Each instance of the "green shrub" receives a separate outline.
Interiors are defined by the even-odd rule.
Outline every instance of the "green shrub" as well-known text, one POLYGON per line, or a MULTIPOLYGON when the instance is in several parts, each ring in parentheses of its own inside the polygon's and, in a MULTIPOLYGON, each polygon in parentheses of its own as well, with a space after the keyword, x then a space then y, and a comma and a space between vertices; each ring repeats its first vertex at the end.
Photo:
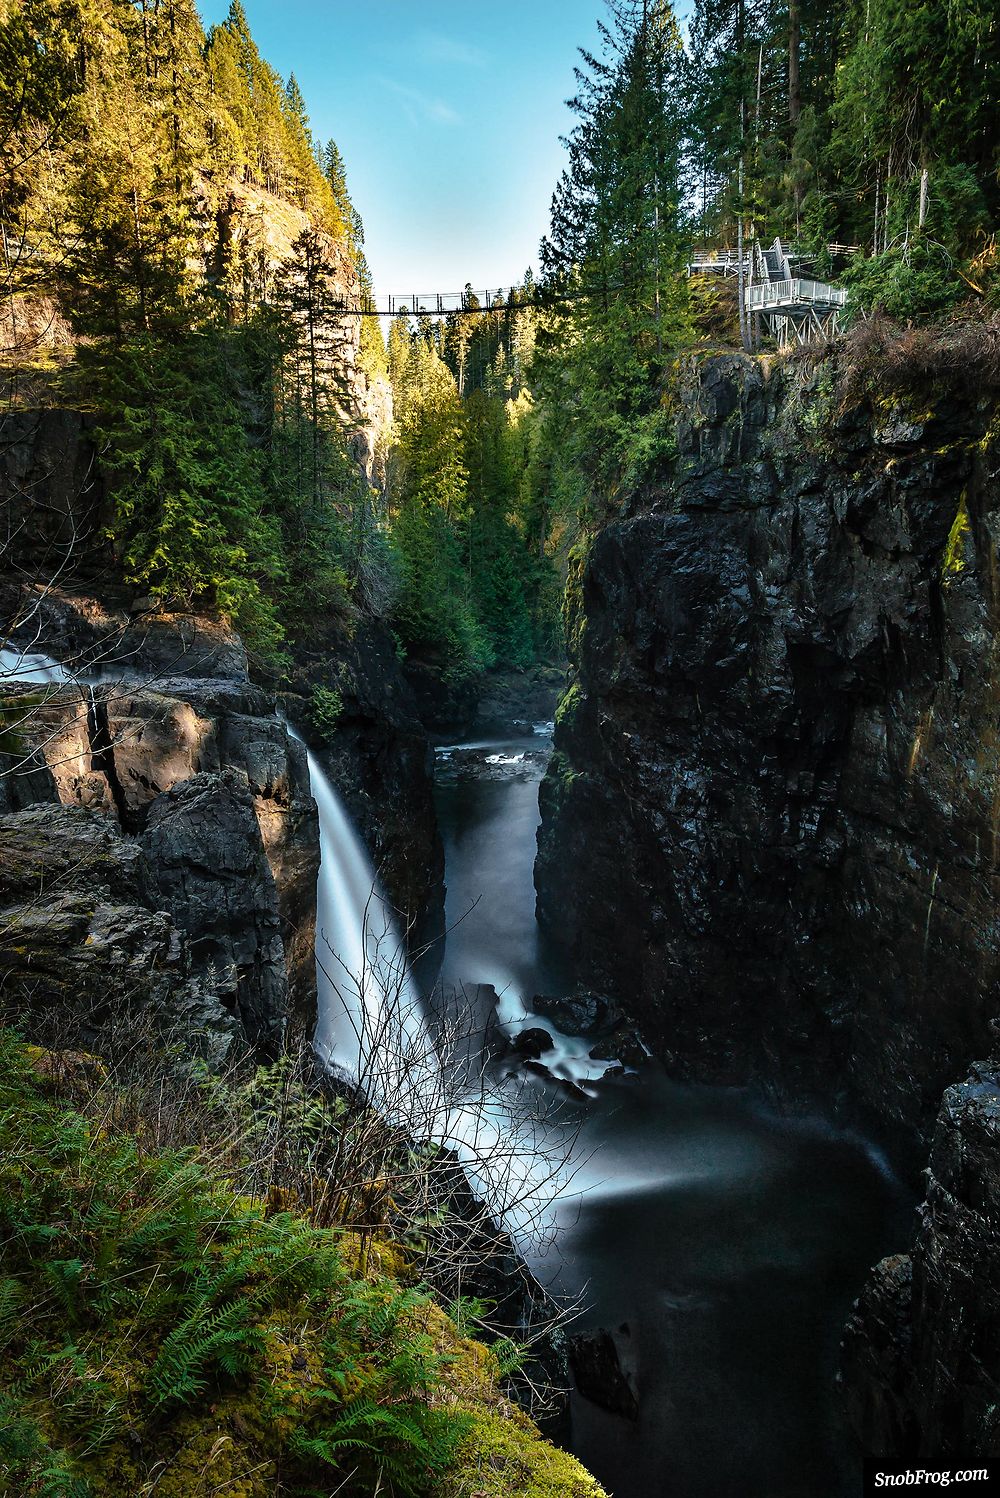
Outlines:
POLYGON ((885 253, 870 258, 859 256, 841 278, 851 293, 850 307, 855 318, 861 312, 880 312, 897 321, 912 322, 932 321, 947 314, 963 295, 964 285, 949 254, 937 243, 923 236, 893 244, 885 253))
POLYGON ((336 729, 343 711, 343 699, 339 689, 318 685, 313 688, 310 701, 309 713, 310 721, 317 732, 326 737, 332 735, 336 729))

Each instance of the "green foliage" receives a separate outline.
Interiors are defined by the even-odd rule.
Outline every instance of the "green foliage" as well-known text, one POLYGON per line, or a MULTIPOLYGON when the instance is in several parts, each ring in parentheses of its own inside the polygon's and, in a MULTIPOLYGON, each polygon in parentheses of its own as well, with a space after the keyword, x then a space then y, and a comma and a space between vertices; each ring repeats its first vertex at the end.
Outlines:
MULTIPOLYGON (((996 124, 1000 100, 1000 40, 989 0, 958 0, 943 6, 932 0, 790 0, 774 7, 761 0, 696 0, 691 26, 690 120, 702 233, 734 244, 736 223, 768 240, 777 232, 811 256, 810 270, 825 280, 842 268, 827 252, 829 242, 861 245, 877 258, 922 229, 958 261, 973 254, 1000 211, 995 155, 996 124)), ((919 266, 904 263, 897 295, 905 300, 902 281, 919 266)), ((912 296, 923 306, 927 301, 919 289, 912 296)))
POLYGON ((145 336, 131 341, 104 355, 98 373, 101 414, 99 434, 117 502, 112 531, 125 577, 174 608, 214 607, 245 628, 249 645, 270 662, 278 655, 283 632, 266 592, 282 578, 283 566, 280 527, 261 507, 262 467, 260 455, 250 444, 235 386, 232 358, 234 340, 223 334, 202 334, 165 347, 145 336))
POLYGON ((204 1432, 242 1446, 237 1466, 262 1475, 245 1493, 326 1491, 332 1478, 345 1493, 366 1493, 377 1487, 411 1498, 436 1491, 469 1422, 433 1398, 450 1363, 426 1327, 427 1297, 384 1281, 352 1278, 336 1236, 285 1214, 271 1216, 229 1193, 198 1155, 149 1152, 136 1139, 99 1128, 39 1090, 26 1055, 8 1032, 0 1032, 0 1380, 0 1470, 7 1490, 56 1498, 94 1498, 140 1488, 155 1471, 182 1472, 188 1449, 195 1458, 204 1432))
POLYGON ((855 316, 860 311, 880 311, 898 322, 925 321, 940 318, 955 306, 963 291, 963 284, 955 271, 954 262, 940 244, 920 236, 911 241, 892 245, 882 254, 870 258, 858 257, 844 274, 843 281, 851 290, 851 307, 855 316))
POLYGON ((310 721, 317 732, 325 736, 332 735, 337 728, 343 709, 343 699, 339 689, 318 685, 312 688, 309 710, 310 721))
POLYGON ((682 209, 681 161, 685 123, 679 104, 684 62, 677 22, 667 0, 650 6, 624 2, 611 7, 611 24, 601 29, 604 45, 600 58, 584 53, 577 98, 571 102, 579 120, 568 140, 569 162, 553 199, 551 232, 542 245, 542 265, 550 289, 576 298, 556 311, 539 337, 534 377, 544 400, 562 412, 561 457, 582 474, 600 510, 610 503, 624 469, 633 469, 636 426, 658 403, 663 370, 676 347, 689 336, 687 277, 683 273, 687 235, 682 209))
MULTIPOLYGON (((519 430, 531 406, 525 395, 517 403, 477 385, 463 401, 450 366, 439 346, 440 335, 412 334, 399 320, 390 331, 389 356, 398 423, 392 473, 395 504, 391 532, 400 574, 393 615, 407 651, 435 664, 450 681, 465 679, 492 665, 523 666, 531 662, 538 647, 530 601, 535 571, 524 526, 521 479, 528 455, 519 430)), ((498 374, 498 393, 509 388, 509 381, 498 374)))

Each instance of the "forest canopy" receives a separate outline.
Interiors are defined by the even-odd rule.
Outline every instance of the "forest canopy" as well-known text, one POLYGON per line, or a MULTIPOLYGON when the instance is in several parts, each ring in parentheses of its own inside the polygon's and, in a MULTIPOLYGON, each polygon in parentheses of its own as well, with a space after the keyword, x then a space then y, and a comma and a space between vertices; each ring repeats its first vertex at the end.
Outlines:
POLYGON ((456 680, 559 653, 561 584, 576 538, 672 456, 670 388, 679 356, 694 344, 760 343, 727 287, 687 275, 693 248, 786 242, 806 273, 850 287, 852 317, 880 312, 903 321, 941 318, 961 304, 981 316, 1000 304, 997 248, 1000 27, 985 0, 780 0, 697 0, 683 27, 668 0, 608 0, 596 50, 580 54, 564 169, 535 277, 506 299, 443 317, 396 318, 383 334, 376 317, 343 314, 372 284, 339 146, 315 139, 296 77, 282 79, 260 54, 240 0, 206 33, 190 0, 0 0, 0 205, 8 299, 4 365, 32 375, 11 389, 93 410, 116 505, 107 530, 125 582, 172 607, 220 609, 241 625, 261 669, 281 673, 288 647, 321 609, 346 616, 360 607, 388 619, 403 653, 456 680))

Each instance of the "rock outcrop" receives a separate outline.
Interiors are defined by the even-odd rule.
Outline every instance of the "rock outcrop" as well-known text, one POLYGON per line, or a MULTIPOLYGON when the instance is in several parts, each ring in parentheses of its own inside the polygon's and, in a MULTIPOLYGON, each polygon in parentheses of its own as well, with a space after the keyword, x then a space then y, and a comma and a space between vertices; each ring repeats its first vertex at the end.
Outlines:
POLYGON ((212 983, 230 1008, 239 1014, 246 1037, 267 1055, 278 1053, 287 1016, 287 979, 276 888, 263 847, 247 779, 229 768, 220 775, 201 774, 182 782, 152 801, 140 841, 160 900, 187 938, 197 973, 212 983))
POLYGON ((43 637, 86 678, 94 671, 95 686, 83 682, 7 688, 12 736, 22 740, 23 771, 6 776, 5 804, 13 808, 39 800, 53 800, 111 814, 126 833, 141 835, 157 799, 195 776, 213 776, 214 794, 228 805, 223 774, 234 770, 248 789, 256 817, 258 846, 266 855, 276 887, 293 1016, 311 1028, 316 992, 313 952, 316 878, 319 862, 318 821, 310 789, 305 750, 276 715, 274 696, 250 683, 239 638, 213 620, 131 617, 95 603, 55 596, 46 599, 38 617, 43 637))
POLYGON ((974 1066, 968 1081, 947 1090, 936 1125, 918 1236, 912 1252, 884 1260, 874 1271, 848 1325, 843 1346, 841 1379, 849 1416, 865 1450, 872 1455, 923 1464, 947 1465, 950 1458, 987 1457, 1000 1452, 1000 1068, 994 1063, 974 1066))
POLYGON ((187 1044, 197 1044, 212 1063, 222 1062, 241 1036, 240 1021, 226 991, 203 963, 195 963, 185 934, 161 907, 150 867, 138 843, 122 835, 113 819, 81 809, 57 805, 42 805, 0 817, 0 1008, 5 1022, 23 1027, 38 1038, 87 1046, 108 1029, 182 1033, 187 1044))
POLYGON ((835 357, 776 365, 733 354, 692 361, 676 404, 676 455, 598 535, 571 586, 571 644, 576 676, 558 711, 554 756, 544 784, 537 878, 540 917, 574 954, 580 980, 614 997, 641 1022, 644 1035, 678 1069, 714 1081, 777 1080, 787 1095, 838 1101, 880 1126, 917 1164, 943 1088, 988 1048, 1000 977, 1000 883, 996 544, 1000 529, 994 398, 953 381, 904 396, 839 403, 835 357))

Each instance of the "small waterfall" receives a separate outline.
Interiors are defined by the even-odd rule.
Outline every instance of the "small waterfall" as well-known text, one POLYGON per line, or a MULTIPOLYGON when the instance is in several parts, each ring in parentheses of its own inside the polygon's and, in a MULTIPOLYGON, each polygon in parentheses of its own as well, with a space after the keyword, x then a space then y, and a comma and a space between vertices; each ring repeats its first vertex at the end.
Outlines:
POLYGON ((318 1020, 314 1046, 323 1060, 343 1069, 383 1106, 390 1103, 397 1112, 414 1088, 437 1090, 437 1057, 410 972, 404 943, 368 853, 341 800, 312 753, 307 752, 310 781, 319 812, 321 863, 317 887, 316 951, 318 988, 318 1020))
POLYGON ((23 651, 18 648, 7 645, 0 648, 0 684, 8 681, 28 684, 57 685, 70 681, 72 675, 62 666, 43 653, 23 651))

